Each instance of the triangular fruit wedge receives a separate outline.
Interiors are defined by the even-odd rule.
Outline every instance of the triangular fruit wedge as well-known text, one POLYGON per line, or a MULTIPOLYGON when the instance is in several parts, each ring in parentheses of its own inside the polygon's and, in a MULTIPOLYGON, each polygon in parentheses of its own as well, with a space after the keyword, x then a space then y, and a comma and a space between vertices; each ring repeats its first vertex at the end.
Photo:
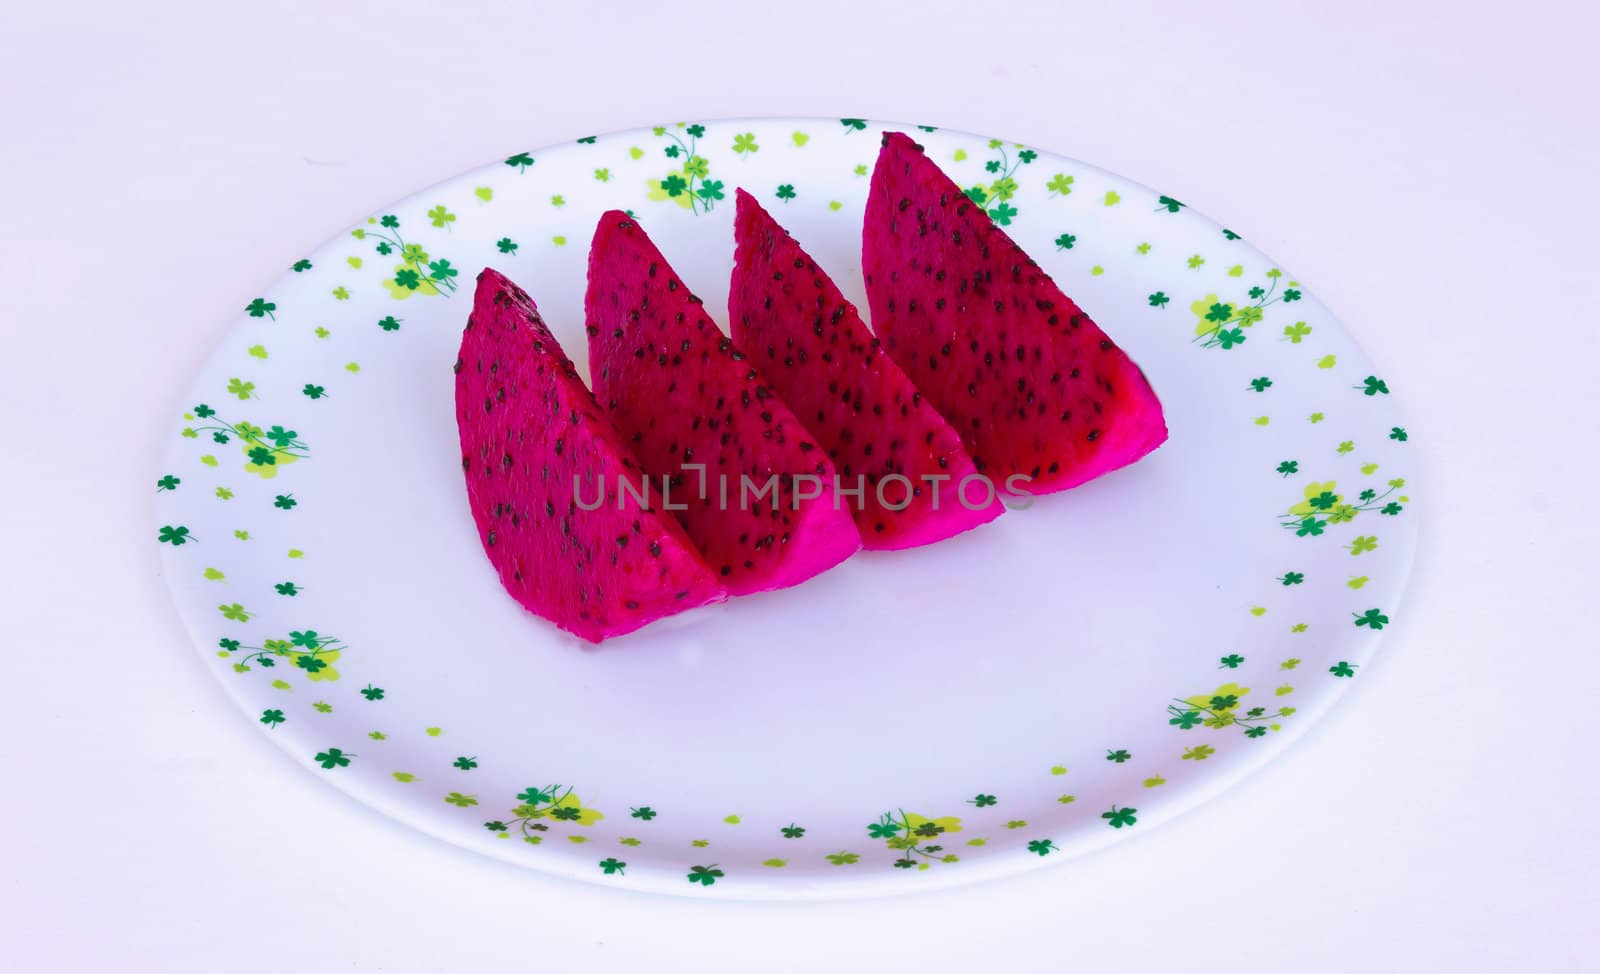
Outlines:
POLYGON ((724 598, 725 591, 675 520, 635 503, 630 493, 594 508, 593 499, 602 482, 614 487, 620 478, 640 484, 641 471, 525 293, 495 270, 483 270, 455 366, 456 412, 469 503, 484 549, 507 591, 528 610, 593 643, 634 630, 661 617, 724 598))
POLYGON ((737 192, 736 251, 729 302, 731 332, 737 344, 825 450, 839 473, 842 501, 849 505, 866 548, 897 549, 935 542, 994 519, 1004 511, 991 485, 977 473, 957 434, 884 351, 833 281, 753 197, 741 189, 737 192))
POLYGON ((1167 439, 1161 404, 1138 366, 904 133, 885 133, 872 179, 863 231, 863 267, 874 332, 920 390, 958 431, 979 470, 1013 492, 1040 494, 1069 488, 1138 460, 1167 439))
POLYGON ((834 468, 820 447, 745 357, 712 321, 634 219, 618 210, 602 215, 591 247, 586 305, 592 384, 597 398, 661 494, 663 510, 683 506, 675 515, 729 593, 737 595, 794 585, 841 562, 861 546, 853 520, 834 492, 834 468))

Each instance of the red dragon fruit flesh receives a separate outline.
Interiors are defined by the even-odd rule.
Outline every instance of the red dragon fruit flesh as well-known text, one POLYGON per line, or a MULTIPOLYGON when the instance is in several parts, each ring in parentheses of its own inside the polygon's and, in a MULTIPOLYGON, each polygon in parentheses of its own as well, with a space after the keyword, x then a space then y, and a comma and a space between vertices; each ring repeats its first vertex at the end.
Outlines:
POLYGON ((863 234, 863 266, 872 327, 888 353, 960 435, 977 469, 1011 491, 1039 494, 1067 489, 1138 460, 1165 441, 1167 432, 1160 403, 1139 367, 906 134, 886 132, 871 180, 863 234))
POLYGON ((634 219, 618 210, 602 215, 591 246, 586 307, 591 377, 595 396, 647 474, 666 480, 662 507, 682 504, 675 516, 719 580, 734 596, 794 585, 843 561, 862 546, 850 512, 834 493, 834 465, 736 345, 720 331, 634 219))
POLYGON ((846 488, 860 493, 845 497, 867 549, 898 549, 935 542, 994 519, 1004 510, 987 481, 961 486, 971 478, 981 481, 958 435, 885 352, 833 281, 753 197, 741 189, 737 192, 736 253, 728 306, 733 339, 826 451, 846 488))
POLYGON ((598 482, 641 481, 642 472, 524 292, 493 269, 482 272, 455 368, 456 412, 468 501, 485 551, 508 593, 527 609, 591 643, 629 632, 665 616, 727 597, 724 589, 675 520, 633 501, 632 495, 590 509, 598 482))

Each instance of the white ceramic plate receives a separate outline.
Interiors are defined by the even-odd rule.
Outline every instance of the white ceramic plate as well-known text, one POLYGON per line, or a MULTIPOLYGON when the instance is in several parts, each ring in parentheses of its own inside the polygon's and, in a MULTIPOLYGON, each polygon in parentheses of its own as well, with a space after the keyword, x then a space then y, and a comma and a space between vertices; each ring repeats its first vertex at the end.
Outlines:
POLYGON ((597 882, 704 896, 819 897, 925 888, 1036 867, 1153 827, 1278 754, 1360 677, 1398 603, 1414 545, 1413 448, 1379 371, 1307 288, 1236 235, 1169 198, 1070 158, 966 134, 851 119, 767 119, 666 125, 522 153, 434 187, 360 221, 253 295, 177 410, 158 484, 157 540, 176 601, 206 661, 249 718, 315 774, 382 812, 452 842, 540 870, 597 882), (587 371, 581 312, 587 242, 602 209, 630 208, 718 320, 724 321, 735 185, 755 193, 862 306, 859 228, 882 129, 909 130, 1145 369, 1165 405, 1171 441, 1141 463, 936 546, 860 556, 802 586, 691 612, 591 650, 518 607, 502 590, 474 535, 459 468, 451 370, 477 271, 492 264, 528 288, 581 370, 587 371))

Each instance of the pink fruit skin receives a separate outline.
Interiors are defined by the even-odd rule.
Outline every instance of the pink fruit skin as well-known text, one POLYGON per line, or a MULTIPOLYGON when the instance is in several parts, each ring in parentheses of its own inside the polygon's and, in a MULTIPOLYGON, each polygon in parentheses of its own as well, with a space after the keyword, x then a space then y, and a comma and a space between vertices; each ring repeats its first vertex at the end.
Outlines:
POLYGON ((509 594, 528 610, 586 640, 596 643, 634 630, 664 616, 725 598, 726 592, 675 521, 642 509, 629 497, 619 511, 613 487, 621 475, 638 480, 641 472, 525 293, 495 270, 482 272, 456 364, 456 411, 468 501, 485 551, 509 594), (601 476, 608 486, 605 504, 589 512, 576 507, 574 475, 581 476, 581 496, 592 505, 601 476))
POLYGON ((890 354, 959 433, 976 465, 1000 486, 1014 473, 1033 478, 1018 489, 1036 495, 1067 489, 1138 460, 1165 441, 1167 432, 1160 403, 1142 372, 1050 278, 903 133, 886 133, 872 178, 863 233, 863 260, 872 326, 890 354))
POLYGON ((597 399, 645 470, 655 477, 683 477, 670 498, 688 509, 674 514, 730 594, 739 595, 794 585, 836 565, 861 547, 850 513, 832 491, 834 467, 783 402, 762 381, 750 362, 717 327, 633 218, 618 210, 601 216, 591 247, 586 305, 591 378, 597 399), (777 474, 781 486, 779 511, 771 511, 770 502, 746 505, 740 501, 741 474, 758 484, 777 474), (794 474, 820 477, 821 495, 793 507, 791 485, 794 474), (687 462, 706 464, 707 497, 699 498, 700 474, 683 466, 687 462), (719 499, 718 475, 728 476, 728 504, 719 499))
MULTIPOLYGON (((731 332, 737 345, 748 351, 757 368, 825 449, 847 487, 866 477, 864 499, 847 498, 865 547, 880 550, 901 549, 939 541, 992 520, 1004 511, 998 498, 974 510, 958 501, 956 486, 976 471, 956 432, 918 392, 908 377, 887 355, 831 279, 750 194, 737 190, 736 253, 729 302, 731 332), (896 472, 908 478, 918 491, 899 512, 878 502, 876 487, 880 478, 896 472), (938 505, 925 475, 949 478, 939 483, 938 505)), ((902 502, 901 483, 891 480, 884 493, 891 506, 902 502)))

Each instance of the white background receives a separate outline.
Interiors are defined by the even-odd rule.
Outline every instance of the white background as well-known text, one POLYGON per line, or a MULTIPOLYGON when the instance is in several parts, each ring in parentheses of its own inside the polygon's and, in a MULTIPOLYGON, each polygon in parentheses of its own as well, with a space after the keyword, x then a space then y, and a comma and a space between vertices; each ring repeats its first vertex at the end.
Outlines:
POLYGON ((0 77, 0 429, 0 964, 19 971, 855 970, 1567 971, 1600 969, 1596 761, 1600 724, 1596 622, 1600 293, 1594 229, 1600 167, 1598 16, 1578 3, 1119 4, 914 4, 916 16, 811 0, 765 15, 757 3, 234 4, 33 3, 6 11, 0 77), (758 114, 911 118, 1049 147, 1166 190, 1236 229, 1310 284, 1381 364, 1427 464, 1424 538, 1410 596, 1379 657, 1333 715, 1277 765, 1185 819, 1090 857, 1017 879, 897 899, 803 906, 716 904, 574 886, 474 856, 391 824, 298 770, 235 712, 189 646, 166 600, 151 534, 155 444, 182 386, 234 310, 292 259, 390 199, 512 151, 654 121, 758 114))

